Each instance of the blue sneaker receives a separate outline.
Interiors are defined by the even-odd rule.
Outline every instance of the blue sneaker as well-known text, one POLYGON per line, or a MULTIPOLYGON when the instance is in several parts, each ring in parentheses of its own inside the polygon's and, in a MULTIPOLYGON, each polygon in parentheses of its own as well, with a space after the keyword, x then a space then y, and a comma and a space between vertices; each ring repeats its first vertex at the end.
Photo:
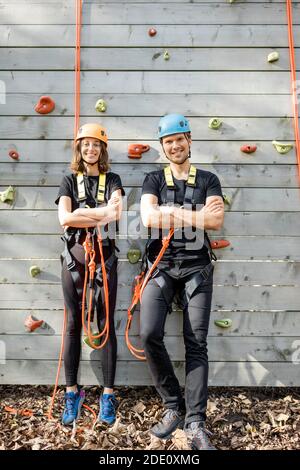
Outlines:
POLYGON ((62 418, 62 425, 70 425, 76 420, 80 417, 81 408, 85 398, 85 393, 83 389, 78 392, 65 392, 65 407, 62 418))
POLYGON ((118 401, 116 399, 114 394, 103 394, 100 398, 100 411, 98 416, 98 420, 106 423, 110 425, 114 423, 116 418, 116 410, 118 405, 118 401))

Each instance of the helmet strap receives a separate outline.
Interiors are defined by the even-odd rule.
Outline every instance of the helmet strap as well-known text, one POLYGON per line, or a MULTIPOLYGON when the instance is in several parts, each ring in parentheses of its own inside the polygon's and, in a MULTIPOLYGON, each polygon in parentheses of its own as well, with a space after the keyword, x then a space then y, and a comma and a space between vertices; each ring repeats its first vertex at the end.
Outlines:
POLYGON ((90 166, 94 166, 94 165, 98 164, 99 160, 99 159, 95 162, 94 163, 90 163, 85 160, 82 158, 82 161, 86 164, 90 166))

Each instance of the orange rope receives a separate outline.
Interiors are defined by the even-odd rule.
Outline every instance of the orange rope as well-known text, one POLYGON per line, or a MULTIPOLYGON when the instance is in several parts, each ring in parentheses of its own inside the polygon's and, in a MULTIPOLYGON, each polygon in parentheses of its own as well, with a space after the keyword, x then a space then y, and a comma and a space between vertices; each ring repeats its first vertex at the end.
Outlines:
POLYGON ((94 287, 90 288, 88 312, 87 319, 88 325, 86 328, 85 319, 85 302, 88 278, 94 282, 95 264, 94 260, 95 252, 92 246, 90 231, 87 234, 86 239, 83 244, 85 251, 85 262, 86 266, 82 300, 82 323, 85 335, 87 336, 91 347, 98 350, 104 347, 108 340, 109 336, 109 289, 102 244, 102 240, 99 230, 98 232, 97 239, 100 253, 101 267, 103 283, 105 310, 105 324, 103 330, 97 335, 93 335, 91 331, 91 320, 93 301, 94 287), (102 343, 98 347, 93 341, 100 338, 104 336, 102 343))
POLYGON ((294 130, 296 147, 296 152, 298 167, 298 171, 299 185, 300 183, 300 136, 298 118, 299 120, 299 113, 297 100, 296 73, 296 69, 294 47, 293 28, 292 5, 291 0, 287 0, 287 10, 288 30, 289 48, 289 52, 291 72, 291 84, 293 99, 294 126, 294 130))
POLYGON ((76 4, 76 35, 75 58, 75 91, 74 114, 75 118, 74 125, 74 138, 76 137, 79 126, 80 114, 80 63, 81 41, 81 34, 82 12, 82 0, 75 0, 76 4))
POLYGON ((56 395, 58 386, 58 382, 62 363, 62 360, 64 348, 64 341, 66 329, 67 317, 66 308, 64 305, 64 314, 62 332, 61 348, 60 349, 59 359, 54 389, 50 405, 48 412, 48 418, 49 420, 53 419, 52 414, 52 412, 56 395))
POLYGON ((128 316, 125 331, 125 336, 126 344, 130 352, 138 359, 142 360, 146 360, 146 358, 143 354, 144 354, 144 350, 135 348, 132 344, 129 337, 129 332, 133 316, 133 312, 139 301, 141 301, 142 295, 147 284, 169 245, 171 239, 174 233, 174 228, 171 228, 168 235, 162 239, 162 248, 157 256, 155 261, 148 272, 144 279, 144 273, 141 273, 137 278, 137 283, 135 287, 133 296, 131 304, 127 311, 128 316))

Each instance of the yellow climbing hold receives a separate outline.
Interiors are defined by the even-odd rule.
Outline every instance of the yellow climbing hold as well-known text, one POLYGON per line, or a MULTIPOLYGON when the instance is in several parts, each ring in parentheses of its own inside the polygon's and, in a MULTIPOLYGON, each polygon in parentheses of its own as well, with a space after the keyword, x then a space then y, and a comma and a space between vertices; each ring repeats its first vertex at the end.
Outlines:
POLYGON ((132 248, 128 251, 127 256, 127 257, 130 263, 132 264, 136 264, 139 260, 141 256, 141 251, 138 249, 132 248))
POLYGON ((105 100, 101 99, 100 99, 96 102, 95 109, 98 112, 104 113, 106 111, 107 107, 105 100))
POLYGON ((210 118, 209 124, 209 128, 216 130, 220 128, 222 124, 222 121, 218 118, 212 118, 211 120, 210 118))
POLYGON ((35 277, 39 274, 40 274, 41 271, 39 267, 35 265, 33 266, 31 266, 30 269, 30 273, 31 277, 35 277))
POLYGON ((232 200, 231 196, 228 195, 223 193, 223 199, 224 203, 228 205, 229 206, 231 206, 232 202, 232 200))
POLYGON ((225 318, 220 320, 215 320, 215 322, 214 322, 216 326, 218 326, 222 328, 230 328, 228 327, 232 326, 232 320, 229 318, 225 318))
POLYGON ((272 51, 274 52, 269 53, 268 58, 268 62, 270 62, 271 63, 276 61, 279 60, 279 53, 276 51, 272 51))
POLYGON ((293 148, 293 144, 290 143, 286 144, 275 140, 273 141, 272 142, 273 146, 274 146, 278 153, 282 154, 286 154, 293 148))
POLYGON ((14 201, 15 193, 15 189, 11 186, 9 186, 5 191, 1 192, 0 193, 0 198, 1 202, 6 202, 11 203, 14 201))
POLYGON ((170 59, 170 55, 168 51, 166 50, 164 53, 164 57, 163 55, 164 60, 169 60, 170 59))

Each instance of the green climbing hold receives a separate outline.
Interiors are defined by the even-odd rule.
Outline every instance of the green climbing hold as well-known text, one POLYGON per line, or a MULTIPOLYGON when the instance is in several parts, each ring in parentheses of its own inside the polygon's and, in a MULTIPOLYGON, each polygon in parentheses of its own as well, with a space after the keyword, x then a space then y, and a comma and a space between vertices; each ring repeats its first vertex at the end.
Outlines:
POLYGON ((209 124, 209 128, 216 130, 220 128, 222 124, 222 121, 220 119, 216 118, 212 118, 211 120, 210 118, 209 124))
MULTIPOLYGON (((101 338, 97 338, 92 341, 92 345, 90 342, 88 336, 85 336, 83 339, 83 343, 84 343, 89 347, 93 349, 95 348, 93 346, 99 347, 100 346, 100 342, 101 338)), ((96 336, 100 334, 99 333, 97 330, 95 333, 95 330, 92 334, 92 336, 96 336)))
POLYGON ((35 265, 33 266, 31 266, 30 269, 30 273, 31 277, 35 277, 39 274, 40 274, 41 271, 39 267, 35 265))
POLYGON ((293 144, 289 143, 287 144, 277 141, 273 140, 275 141, 272 141, 273 146, 274 146, 278 153, 282 154, 286 154, 287 153, 293 148, 293 144))
POLYGON ((229 206, 231 206, 232 202, 232 198, 228 195, 223 193, 223 199, 224 203, 228 205, 229 206))
POLYGON ((106 103, 103 99, 99 99, 96 103, 95 108, 97 112, 105 113, 104 112, 106 111, 107 107, 106 103))
POLYGON ((9 186, 5 191, 1 192, 0 193, 0 198, 1 202, 4 202, 13 203, 15 195, 15 189, 11 186, 9 186))
POLYGON ((274 51, 268 54, 268 62, 271 63, 276 61, 279 60, 279 53, 276 51, 274 51))
POLYGON ((229 328, 232 324, 232 320, 230 318, 227 318, 219 320, 215 320, 215 322, 214 322, 216 326, 218 326, 222 328, 229 328))
POLYGON ((139 260, 141 256, 141 251, 138 249, 130 249, 127 254, 127 257, 130 263, 132 264, 136 264, 139 260))
POLYGON ((170 59, 170 55, 168 51, 166 50, 164 53, 164 57, 163 55, 164 60, 169 60, 170 59))

